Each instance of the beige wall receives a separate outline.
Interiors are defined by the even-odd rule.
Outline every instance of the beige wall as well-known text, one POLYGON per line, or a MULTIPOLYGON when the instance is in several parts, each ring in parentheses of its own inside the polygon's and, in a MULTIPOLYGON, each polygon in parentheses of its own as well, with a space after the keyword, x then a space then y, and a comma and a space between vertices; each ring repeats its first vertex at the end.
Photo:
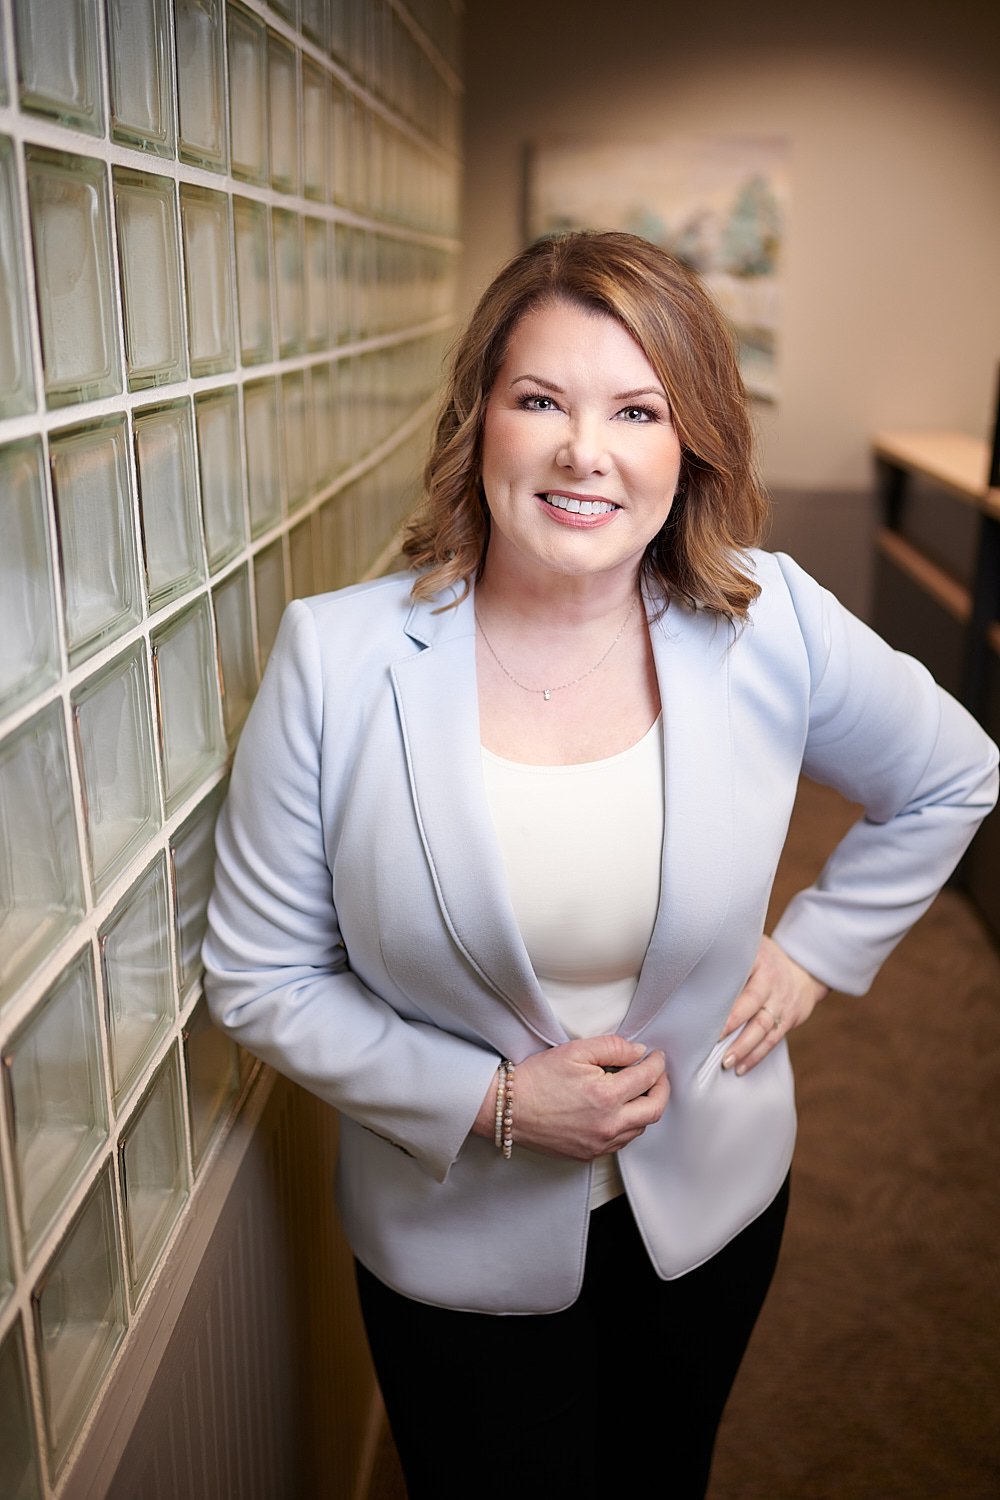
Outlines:
POLYGON ((473 0, 467 7, 465 255, 462 301, 466 309, 498 263, 519 247, 523 154, 526 144, 555 136, 623 142, 705 132, 780 134, 790 141, 792 200, 787 245, 780 404, 759 411, 765 473, 774 486, 843 492, 869 483, 868 434, 886 426, 952 426, 987 435, 1000 343, 1000 11, 971 0, 910 5, 854 0, 813 10, 807 0, 672 6, 662 0, 629 0, 623 4, 473 0))

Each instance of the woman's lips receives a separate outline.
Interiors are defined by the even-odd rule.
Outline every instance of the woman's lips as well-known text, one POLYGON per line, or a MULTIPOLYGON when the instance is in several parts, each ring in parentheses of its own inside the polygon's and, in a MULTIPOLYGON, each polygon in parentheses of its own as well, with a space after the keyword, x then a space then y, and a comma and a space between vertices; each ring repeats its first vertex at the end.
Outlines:
POLYGON ((617 515, 619 507, 601 498, 569 495, 559 492, 539 492, 537 497, 550 518, 557 523, 579 529, 592 529, 610 522, 617 515))

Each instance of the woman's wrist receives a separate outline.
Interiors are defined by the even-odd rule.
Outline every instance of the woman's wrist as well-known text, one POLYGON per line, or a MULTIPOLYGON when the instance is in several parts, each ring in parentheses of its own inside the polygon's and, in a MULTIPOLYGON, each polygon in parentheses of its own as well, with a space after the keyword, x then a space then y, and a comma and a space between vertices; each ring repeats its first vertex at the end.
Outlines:
POLYGON ((494 1074, 493 1079, 485 1094, 470 1133, 481 1138, 491 1139, 507 1160, 511 1157, 513 1145, 513 1100, 515 1065, 504 1058, 494 1074))
POLYGON ((499 1084, 500 1071, 499 1067, 495 1072, 484 1096, 470 1133, 475 1136, 493 1140, 495 1136, 496 1114, 496 1103, 499 1084))

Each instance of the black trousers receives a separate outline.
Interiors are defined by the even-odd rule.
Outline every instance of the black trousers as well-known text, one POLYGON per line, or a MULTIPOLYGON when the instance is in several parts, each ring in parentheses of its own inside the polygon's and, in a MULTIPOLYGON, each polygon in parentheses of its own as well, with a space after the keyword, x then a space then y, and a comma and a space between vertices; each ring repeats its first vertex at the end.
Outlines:
POLYGON ((775 1269, 788 1203, 788 1179, 768 1209, 710 1261, 674 1281, 661 1281, 649 1262, 624 1195, 592 1212, 583 1288, 577 1302, 563 1312, 533 1316, 498 1316, 440 1309, 402 1297, 357 1263, 358 1290, 372 1354, 411 1500, 548 1500, 563 1494, 582 1500, 639 1494, 661 1500, 703 1500, 719 1421, 775 1269))

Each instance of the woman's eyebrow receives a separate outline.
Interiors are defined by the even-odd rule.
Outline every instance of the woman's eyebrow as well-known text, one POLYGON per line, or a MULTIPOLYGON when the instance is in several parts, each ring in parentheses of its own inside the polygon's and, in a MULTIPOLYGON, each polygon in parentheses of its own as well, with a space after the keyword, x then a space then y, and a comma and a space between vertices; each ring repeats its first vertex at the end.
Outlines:
POLYGON ((526 373, 514 377, 510 383, 512 387, 521 381, 544 386, 548 389, 559 394, 565 394, 564 388, 548 378, 530 373, 526 373))
POLYGON ((633 399, 642 396, 654 395, 666 400, 668 399, 663 388, 659 386, 653 386, 651 387, 641 388, 616 394, 612 399, 616 401, 624 401, 633 399))

